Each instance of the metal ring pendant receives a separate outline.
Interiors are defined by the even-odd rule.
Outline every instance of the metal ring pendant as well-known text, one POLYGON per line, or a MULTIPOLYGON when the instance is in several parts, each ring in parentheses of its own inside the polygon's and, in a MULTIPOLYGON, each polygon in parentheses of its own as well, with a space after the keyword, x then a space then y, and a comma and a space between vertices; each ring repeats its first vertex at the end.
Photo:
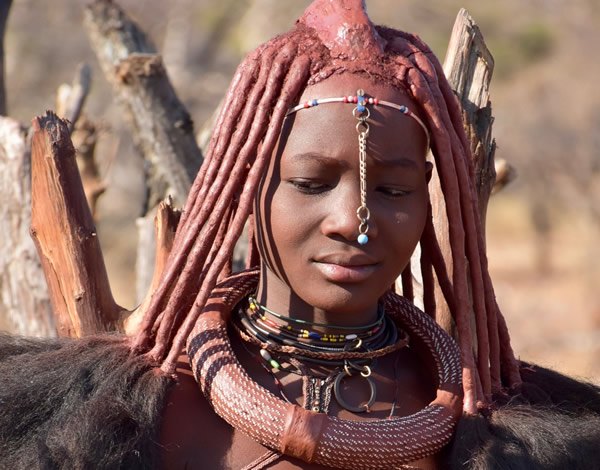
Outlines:
POLYGON ((344 377, 349 376, 343 371, 336 376, 333 389, 336 400, 340 406, 349 411, 357 413, 361 413, 368 412, 375 401, 376 397, 376 386, 371 377, 366 377, 361 374, 361 377, 368 382, 370 389, 370 397, 366 404, 361 406, 354 406, 347 403, 342 396, 340 386, 344 377))

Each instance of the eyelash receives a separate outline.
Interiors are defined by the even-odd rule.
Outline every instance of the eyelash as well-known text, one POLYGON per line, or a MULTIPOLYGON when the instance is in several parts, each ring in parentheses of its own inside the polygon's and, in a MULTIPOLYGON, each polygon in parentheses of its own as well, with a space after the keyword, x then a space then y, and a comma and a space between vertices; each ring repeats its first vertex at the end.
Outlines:
POLYGON ((290 183, 298 190, 303 193, 308 194, 320 194, 328 190, 329 186, 325 184, 312 181, 302 180, 291 180, 290 183))
MULTIPOLYGON (((312 195, 319 195, 330 189, 327 184, 304 180, 291 180, 290 182, 296 189, 305 194, 312 195)), ((397 189, 386 187, 378 187, 376 190, 388 199, 398 199, 410 195, 411 191, 397 189)))
POLYGON ((394 199, 402 198, 402 197, 410 195, 411 191, 405 190, 396 189, 387 187, 380 187, 376 189, 386 197, 394 199))

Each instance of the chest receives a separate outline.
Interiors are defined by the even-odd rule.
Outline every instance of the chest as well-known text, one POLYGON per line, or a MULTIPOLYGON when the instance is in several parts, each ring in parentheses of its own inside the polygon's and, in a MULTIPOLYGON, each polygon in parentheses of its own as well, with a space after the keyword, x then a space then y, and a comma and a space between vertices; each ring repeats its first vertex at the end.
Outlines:
MULTIPOLYGON (((275 458, 267 449, 240 431, 236 430, 215 414, 208 402, 201 393, 193 377, 184 355, 178 371, 178 382, 171 391, 167 400, 161 436, 161 443, 163 447, 163 467, 170 469, 243 469, 257 468, 280 469, 311 469, 330 468, 305 463, 296 459, 284 457, 275 458), (260 468, 259 462, 264 462, 265 466, 260 468)), ((388 362, 384 361, 375 371, 373 377, 377 390, 377 399, 369 416, 352 414, 341 408, 335 399, 331 399, 330 414, 346 419, 383 419, 390 414, 392 403, 396 399, 395 413, 402 415, 410 414, 425 406, 432 398, 433 388, 427 379, 419 372, 423 370, 409 353, 388 362), (397 367, 399 358, 401 366, 397 367)), ((280 392, 272 378, 262 368, 256 367, 247 357, 244 366, 255 380, 276 395, 280 392)), ((282 382, 289 399, 299 402, 303 400, 301 381, 286 376, 282 382)), ((369 389, 348 383, 344 390, 346 401, 360 402, 368 398, 369 389)), ((436 458, 431 457, 412 464, 419 469, 437 469, 436 458)))

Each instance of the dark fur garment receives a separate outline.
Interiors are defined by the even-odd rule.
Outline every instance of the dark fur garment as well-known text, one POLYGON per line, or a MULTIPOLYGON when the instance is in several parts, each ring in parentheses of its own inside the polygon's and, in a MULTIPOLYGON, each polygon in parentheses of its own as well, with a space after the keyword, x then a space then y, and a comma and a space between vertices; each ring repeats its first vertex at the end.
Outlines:
POLYGON ((91 337, 79 340, 28 339, 0 334, 0 469, 149 469, 158 467, 158 435, 165 396, 171 380, 152 366, 142 357, 132 355, 125 339, 119 336, 91 337))
MULTIPOLYGON (((0 334, 0 469, 150 469, 160 467, 158 436, 166 393, 172 381, 153 367, 142 357, 131 355, 125 339, 119 336, 100 336, 77 340, 63 339, 57 340, 27 339, 0 334)), ((464 470, 600 469, 600 388, 579 382, 547 369, 522 364, 524 384, 519 394, 497 398, 498 407, 484 416, 461 419, 449 453, 449 468, 464 470)))
POLYGON ((516 395, 497 397, 496 408, 489 411, 486 416, 463 417, 459 423, 451 449, 450 468, 458 470, 531 470, 539 469, 550 470, 589 470, 600 469, 600 388, 591 384, 577 381, 548 369, 521 363, 522 387, 516 395))

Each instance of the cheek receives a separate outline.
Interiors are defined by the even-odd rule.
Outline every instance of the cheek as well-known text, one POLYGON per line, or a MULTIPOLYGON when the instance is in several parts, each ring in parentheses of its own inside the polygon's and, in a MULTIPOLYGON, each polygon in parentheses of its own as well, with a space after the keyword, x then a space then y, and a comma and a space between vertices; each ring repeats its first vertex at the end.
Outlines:
POLYGON ((406 255, 410 255, 415 248, 421 237, 425 224, 427 216, 427 196, 420 197, 406 208, 402 210, 398 210, 394 215, 390 229, 394 231, 395 245, 399 251, 406 255))
POLYGON ((311 220, 314 219, 314 207, 303 204, 289 191, 284 188, 279 188, 275 193, 272 199, 270 207, 271 218, 271 239, 273 244, 273 248, 280 256, 283 262, 299 253, 302 247, 304 241, 308 240, 312 225, 311 220))

